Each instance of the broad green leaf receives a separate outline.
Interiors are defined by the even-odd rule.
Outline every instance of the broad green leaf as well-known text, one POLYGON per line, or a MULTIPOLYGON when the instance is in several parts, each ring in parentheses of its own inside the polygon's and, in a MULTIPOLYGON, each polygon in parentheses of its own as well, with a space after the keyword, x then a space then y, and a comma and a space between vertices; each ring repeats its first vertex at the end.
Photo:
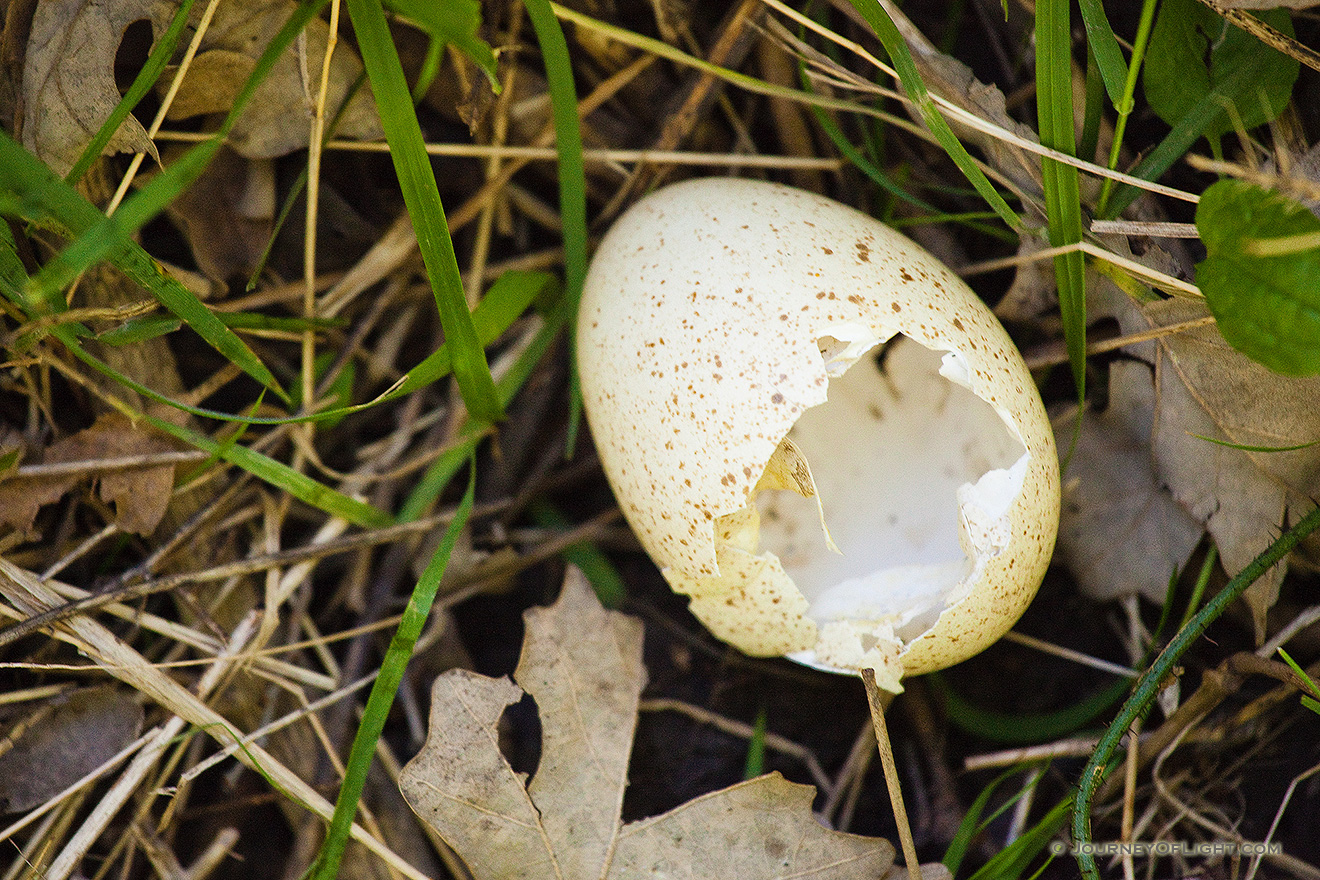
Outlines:
POLYGON ((441 324, 452 352, 455 377, 467 409, 476 417, 494 421, 504 417, 491 374, 468 309, 453 246, 438 189, 400 61, 379 0, 348 0, 347 5, 406 204, 433 291, 441 324))
MULTIPOLYGON (((1213 91, 1220 91, 1222 101, 1232 106, 1234 113, 1223 113, 1202 132, 1212 139, 1234 130, 1235 124, 1250 129, 1274 119, 1287 104, 1300 70, 1299 62, 1260 42, 1253 36, 1233 26, 1199 0, 1164 0, 1157 16, 1143 73, 1143 85, 1149 106, 1165 121, 1173 126, 1213 91), (1227 94, 1217 88, 1235 71, 1250 66, 1259 68, 1255 76, 1227 94)), ((1259 18, 1290 37, 1295 34, 1286 10, 1260 12, 1259 18)))
POLYGON ((1320 221, 1304 206, 1281 195, 1240 181, 1226 180, 1212 185, 1202 196, 1196 212, 1196 225, 1207 250, 1207 258, 1196 266, 1196 280, 1225 339, 1237 350, 1276 372, 1292 375, 1320 374, 1320 221))
POLYGON ((469 56, 483 71, 496 91, 500 89, 495 56, 490 46, 479 34, 481 23, 481 5, 479 0, 446 0, 439 2, 432 0, 385 0, 385 6, 405 21, 424 32, 439 45, 453 45, 469 56))

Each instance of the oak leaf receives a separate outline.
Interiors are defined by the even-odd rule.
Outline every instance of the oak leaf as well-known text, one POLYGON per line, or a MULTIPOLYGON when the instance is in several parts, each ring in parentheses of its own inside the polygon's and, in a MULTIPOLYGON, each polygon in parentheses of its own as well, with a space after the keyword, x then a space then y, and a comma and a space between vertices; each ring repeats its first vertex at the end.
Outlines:
MULTIPOLYGON (((164 32, 177 5, 166 0, 40 0, 34 13, 24 64, 22 87, 24 105, 23 144, 61 176, 67 172, 121 99, 114 75, 115 57, 128 26, 143 19, 151 23, 155 35, 164 32)), ((105 153, 144 151, 155 157, 155 148, 141 123, 130 114, 111 138, 105 153)))
POLYGON ((513 682, 456 670, 443 674, 435 682, 427 743, 401 774, 400 785, 411 807, 467 862, 476 880, 563 878, 567 880, 621 880, 646 877, 829 878, 881 878, 892 870, 893 848, 887 841, 832 831, 817 823, 811 812, 812 789, 770 774, 695 799, 662 815, 628 824, 619 821, 639 698, 646 676, 642 661, 642 627, 639 621, 602 608, 579 571, 571 571, 556 605, 527 612, 523 652, 513 682), (521 698, 525 690, 537 702, 543 733, 542 758, 531 782, 511 768, 498 749, 496 727, 505 708, 521 698))

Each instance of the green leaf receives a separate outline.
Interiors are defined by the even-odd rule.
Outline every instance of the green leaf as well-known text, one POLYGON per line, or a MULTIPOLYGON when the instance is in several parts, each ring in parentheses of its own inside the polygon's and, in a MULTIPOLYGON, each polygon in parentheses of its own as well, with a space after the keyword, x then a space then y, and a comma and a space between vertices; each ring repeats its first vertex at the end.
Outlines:
POLYGON ((1196 212, 1196 223, 1208 255, 1196 268, 1196 283, 1201 289, 1224 337, 1234 348, 1276 372, 1292 375, 1320 374, 1320 221, 1304 206, 1281 195, 1240 181, 1225 180, 1212 185, 1202 196, 1196 212))
POLYGON ((485 356, 469 313, 450 234, 435 179, 397 52, 379 0, 347 0, 347 5, 405 201, 433 291, 442 328, 453 353, 454 375, 467 408, 475 417, 495 421, 504 417, 485 356))
MULTIPOLYGON (((1168 124, 1175 125, 1202 99, 1216 90, 1236 114, 1223 113, 1202 132, 1212 139, 1232 131, 1238 123, 1248 130, 1275 119, 1286 105, 1300 70, 1299 62, 1262 43, 1253 36, 1233 26, 1199 0, 1164 0, 1157 16, 1143 73, 1143 85, 1149 106, 1168 124), (1233 72, 1249 66, 1259 68, 1255 76, 1227 93, 1219 88, 1233 72)), ((1294 34, 1289 16, 1283 9, 1259 13, 1258 18, 1290 37, 1294 34)))
POLYGON ((439 2, 432 0, 385 0, 385 6, 405 21, 424 32, 439 45, 453 45, 469 56, 485 73, 494 89, 498 92, 500 87, 497 77, 497 63, 490 45, 479 36, 481 21, 481 6, 479 0, 446 0, 439 2))

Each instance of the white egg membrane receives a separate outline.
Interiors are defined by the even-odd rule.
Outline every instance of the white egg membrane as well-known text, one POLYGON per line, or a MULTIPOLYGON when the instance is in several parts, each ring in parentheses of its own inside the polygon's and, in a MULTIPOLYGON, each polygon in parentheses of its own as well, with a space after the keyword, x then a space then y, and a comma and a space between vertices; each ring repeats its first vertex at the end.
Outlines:
MULTIPOLYGON (((773 553, 810 604, 809 615, 823 631, 830 623, 848 621, 853 632, 890 630, 906 644, 930 628, 945 608, 957 602, 977 580, 977 561, 993 555, 1009 542, 1008 508, 1021 489, 1029 458, 1021 439, 992 406, 968 389, 966 362, 958 352, 938 353, 906 338, 896 337, 883 352, 883 373, 874 355, 865 354, 876 342, 842 328, 837 335, 857 341, 826 337, 819 342, 830 378, 827 402, 808 410, 788 433, 811 467, 827 529, 841 552, 831 552, 821 529, 817 501, 786 490, 761 491, 757 496, 761 550, 773 553)), ((793 658, 817 666, 811 651, 793 658)))

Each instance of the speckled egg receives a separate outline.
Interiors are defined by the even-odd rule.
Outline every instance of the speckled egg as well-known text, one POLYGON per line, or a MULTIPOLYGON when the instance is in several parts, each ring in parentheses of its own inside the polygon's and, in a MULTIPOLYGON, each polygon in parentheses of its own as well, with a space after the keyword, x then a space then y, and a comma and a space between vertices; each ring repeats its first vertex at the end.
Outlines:
POLYGON ((822 196, 778 184, 712 177, 665 187, 634 205, 611 229, 593 256, 576 329, 584 408, 606 475, 630 524, 672 588, 691 597, 691 608, 715 635, 752 655, 788 657, 833 672, 874 668, 878 684, 897 692, 902 677, 948 666, 981 651, 1010 628, 1035 594, 1052 552, 1059 514, 1059 479, 1053 435, 1035 385, 1008 334, 977 295, 930 254, 879 221, 822 196))

